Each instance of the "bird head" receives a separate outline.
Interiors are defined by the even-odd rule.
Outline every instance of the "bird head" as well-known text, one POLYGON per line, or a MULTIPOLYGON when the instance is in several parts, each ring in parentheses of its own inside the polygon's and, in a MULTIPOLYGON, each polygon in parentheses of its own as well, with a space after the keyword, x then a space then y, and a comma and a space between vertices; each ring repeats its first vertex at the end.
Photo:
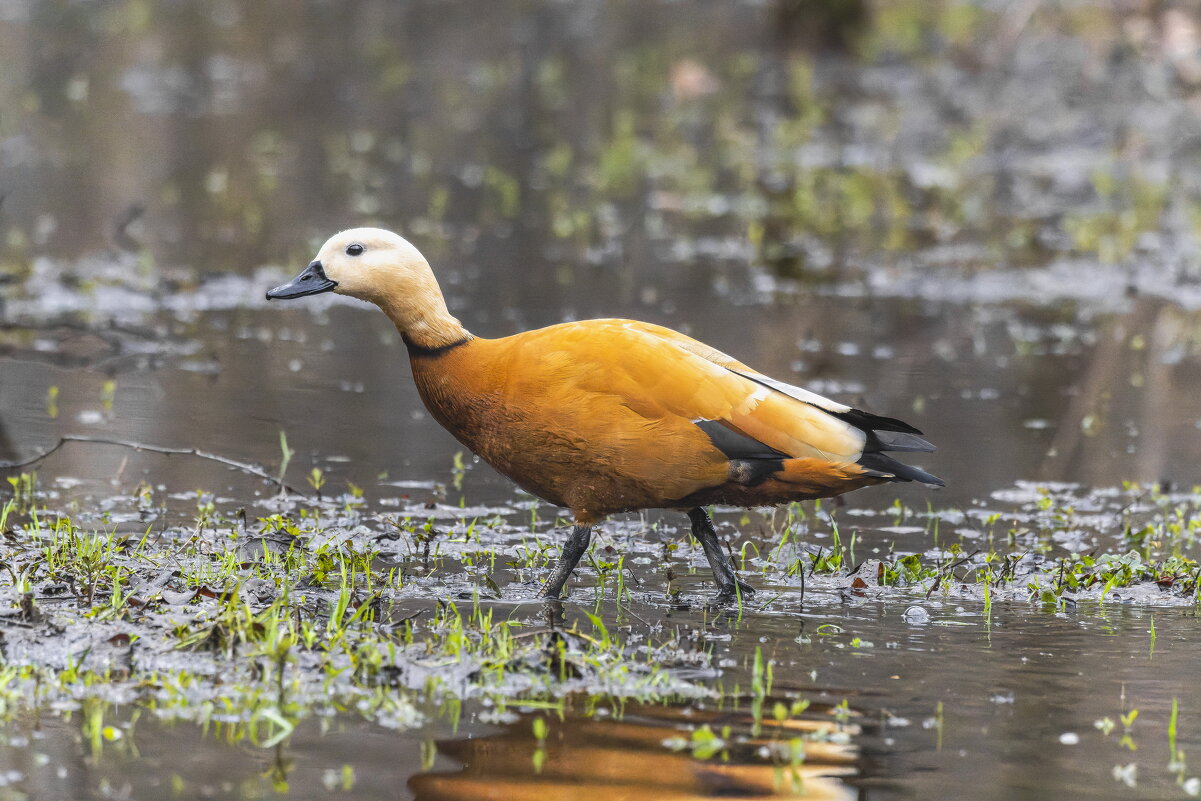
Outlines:
POLYGON ((266 292, 267 299, 292 299, 330 291, 382 305, 381 298, 388 293, 402 291, 404 287, 421 288, 432 276, 428 262, 412 244, 397 234, 379 228, 355 228, 338 233, 326 241, 315 258, 291 281, 266 292))

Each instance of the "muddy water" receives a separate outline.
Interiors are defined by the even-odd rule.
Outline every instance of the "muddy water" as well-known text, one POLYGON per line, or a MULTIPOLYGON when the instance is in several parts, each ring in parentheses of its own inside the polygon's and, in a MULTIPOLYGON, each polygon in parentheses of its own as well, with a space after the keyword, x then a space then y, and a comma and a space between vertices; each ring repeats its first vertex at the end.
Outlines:
MULTIPOLYGON (((324 298, 268 309, 261 293, 309 260, 313 242, 341 225, 371 221, 403 229, 432 257, 456 315, 481 336, 592 316, 630 316, 680 328, 780 378, 922 427, 941 448, 922 463, 950 484, 937 494, 909 487, 859 491, 836 514, 860 535, 860 558, 937 549, 927 519, 892 519, 891 503, 958 521, 1006 509, 1017 481, 1073 482, 1086 492, 1136 480, 1186 489, 1201 481, 1197 219, 1195 30, 1181 9, 1093 6, 1008 12, 992 4, 848 3, 828 12, 772 3, 665 3, 311 3, 67 4, 0 2, 1 97, 0 176, 4 329, 0 330, 0 460, 29 458, 70 433, 205 450, 275 470, 286 431, 293 484, 319 466, 336 492, 356 484, 380 519, 432 499, 528 514, 507 482, 471 460, 460 488, 453 467, 457 445, 420 408, 397 336, 379 313, 324 298)), ((607 624, 641 637, 661 627, 687 635, 711 660, 671 665, 674 674, 728 697, 596 711, 578 698, 538 741, 530 709, 511 719, 469 702, 455 726, 434 709, 425 728, 397 733, 344 714, 309 722, 269 749, 121 708, 116 735, 95 745, 78 719, 46 710, 8 725, 0 749, 0 798, 326 798, 684 798, 802 792, 831 798, 1165 798, 1201 793, 1188 762, 1201 745, 1201 711, 1194 697, 1196 612, 1155 597, 1051 608, 1012 598, 986 605, 970 592, 855 591, 849 577, 812 581, 807 596, 777 575, 744 613, 706 609, 707 577, 668 515, 615 520, 598 544, 626 554, 638 584, 622 611, 583 568, 562 611, 572 621, 593 608, 607 624), (757 731, 746 702, 756 648, 775 663, 775 694, 812 705, 757 731), (797 765, 774 750, 796 729, 833 731, 797 765), (674 598, 659 565, 670 538, 681 541, 674 598), (730 742, 708 753, 695 735, 706 724, 730 742), (1179 709, 1173 756, 1167 732, 1174 698, 1179 709)), ((73 442, 38 466, 44 502, 95 523, 138 529, 188 520, 201 490, 227 512, 272 513, 274 488, 218 464, 73 442), (152 521, 121 513, 139 483, 152 485, 168 511, 152 521)), ((540 622, 547 616, 517 572, 496 570, 502 613, 540 622)), ((759 516, 724 512, 722 535, 770 550, 777 535, 759 516)), ((409 602, 415 611, 472 588, 473 576, 453 566, 409 602)), ((1090 523, 1086 548, 1121 549, 1118 516, 1090 523)), ((828 524, 810 527, 811 547, 830 542, 828 524)))

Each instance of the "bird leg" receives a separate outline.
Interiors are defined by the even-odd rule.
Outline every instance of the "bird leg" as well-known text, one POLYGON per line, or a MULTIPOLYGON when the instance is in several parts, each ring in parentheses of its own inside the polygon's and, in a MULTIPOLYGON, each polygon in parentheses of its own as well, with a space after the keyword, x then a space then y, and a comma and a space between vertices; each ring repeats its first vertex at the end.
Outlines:
POLYGON ((564 585, 588 547, 591 535, 591 526, 576 525, 563 546, 561 554, 543 585, 541 596, 545 598, 557 599, 561 595, 564 585))
POLYGON ((718 602, 727 602, 735 599, 739 594, 743 597, 748 597, 755 593, 753 588, 737 579, 735 571, 719 541, 716 532, 708 515, 704 509, 699 507, 688 510, 688 515, 692 524, 692 534, 700 542, 713 571, 714 577, 719 589, 718 602))

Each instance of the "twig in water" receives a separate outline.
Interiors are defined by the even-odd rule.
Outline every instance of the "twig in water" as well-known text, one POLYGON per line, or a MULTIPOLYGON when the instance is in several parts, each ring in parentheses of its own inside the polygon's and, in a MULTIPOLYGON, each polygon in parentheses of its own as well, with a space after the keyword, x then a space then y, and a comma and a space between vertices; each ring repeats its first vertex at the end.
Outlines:
POLYGON ((939 588, 943 579, 949 575, 954 578, 952 571, 956 568, 966 563, 980 553, 980 549, 974 549, 971 553, 956 561, 944 569, 939 571, 935 581, 926 594, 927 599, 932 595, 935 590, 939 588))
POLYGON ((50 449, 34 457, 22 461, 0 462, 0 469, 12 469, 24 467, 41 462, 71 442, 111 445, 139 451, 144 451, 166 455, 189 455, 216 462, 260 478, 277 485, 283 490, 299 496, 308 498, 307 494, 253 465, 194 448, 175 448, 158 446, 130 441, 80 435, 65 435, 50 449))

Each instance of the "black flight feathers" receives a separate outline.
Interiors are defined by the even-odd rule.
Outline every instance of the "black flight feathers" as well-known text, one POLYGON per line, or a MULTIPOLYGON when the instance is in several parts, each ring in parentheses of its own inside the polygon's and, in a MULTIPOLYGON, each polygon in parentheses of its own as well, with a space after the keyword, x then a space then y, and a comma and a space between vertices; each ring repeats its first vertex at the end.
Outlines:
POLYGON ((770 460, 777 461, 791 457, 789 455, 776 450, 762 443, 723 420, 713 420, 699 419, 692 422, 709 437, 712 444, 731 460, 770 460))
POLYGON ((692 422, 707 435, 712 443, 730 460, 730 477, 734 482, 749 486, 756 486, 783 469, 783 460, 791 457, 762 443, 723 420, 696 419, 692 422))

